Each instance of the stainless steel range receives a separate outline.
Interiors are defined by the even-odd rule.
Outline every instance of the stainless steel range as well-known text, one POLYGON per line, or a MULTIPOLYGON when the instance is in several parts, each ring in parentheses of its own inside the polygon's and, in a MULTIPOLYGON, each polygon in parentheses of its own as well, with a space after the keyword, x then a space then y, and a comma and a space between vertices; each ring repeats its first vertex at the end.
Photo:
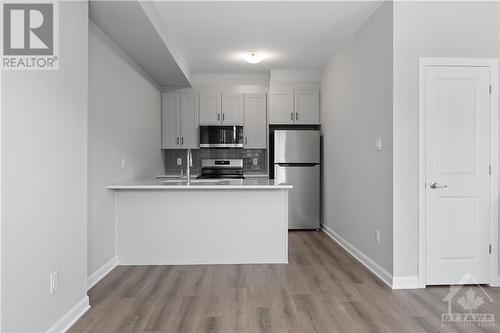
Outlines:
POLYGON ((201 167, 201 174, 196 178, 201 179, 244 179, 243 170, 243 159, 203 159, 201 167))

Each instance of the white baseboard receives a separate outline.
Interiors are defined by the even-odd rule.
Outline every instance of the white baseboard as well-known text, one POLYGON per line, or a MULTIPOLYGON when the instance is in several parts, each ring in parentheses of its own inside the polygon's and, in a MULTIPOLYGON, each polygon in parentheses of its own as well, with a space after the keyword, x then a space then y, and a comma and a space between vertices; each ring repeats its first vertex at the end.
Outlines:
POLYGON ((420 288, 419 284, 419 280, 418 276, 394 276, 393 279, 393 284, 392 288, 395 289, 418 289, 420 288))
POLYGON ((321 227, 324 232, 331 238, 348 252, 363 265, 376 276, 387 285, 392 288, 392 275, 385 270, 362 252, 331 229, 325 225, 322 224, 321 227))
POLYGON ((90 309, 89 300, 87 295, 73 307, 48 330, 47 333, 64 333, 80 318, 90 309))
POLYGON ((117 259, 118 258, 114 257, 113 258, 103 265, 96 271, 90 276, 88 277, 87 282, 87 286, 88 286, 87 290, 89 290, 103 278, 114 269, 117 265, 117 259))

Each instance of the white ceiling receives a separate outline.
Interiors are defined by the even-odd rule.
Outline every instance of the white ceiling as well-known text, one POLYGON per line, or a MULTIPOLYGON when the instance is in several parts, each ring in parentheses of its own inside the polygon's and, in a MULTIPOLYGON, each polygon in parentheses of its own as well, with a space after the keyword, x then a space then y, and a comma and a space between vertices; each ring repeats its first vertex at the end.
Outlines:
POLYGON ((160 15, 183 56, 191 73, 218 73, 222 74, 235 73, 250 74, 267 73, 272 69, 321 69, 348 38, 359 29, 380 5, 380 1, 342 1, 318 2, 314 1, 292 2, 267 2, 263 1, 247 2, 176 2, 155 2, 160 15), (237 56, 251 49, 268 53, 269 58, 256 65, 249 65, 237 56))
POLYGON ((189 75, 183 65, 183 59, 175 51, 175 46, 169 39, 162 26, 157 23, 164 23, 159 17, 157 21, 154 15, 158 10, 148 2, 126 1, 109 1, 95 0, 89 2, 89 13, 91 20, 127 54, 136 63, 162 86, 190 86, 189 75))

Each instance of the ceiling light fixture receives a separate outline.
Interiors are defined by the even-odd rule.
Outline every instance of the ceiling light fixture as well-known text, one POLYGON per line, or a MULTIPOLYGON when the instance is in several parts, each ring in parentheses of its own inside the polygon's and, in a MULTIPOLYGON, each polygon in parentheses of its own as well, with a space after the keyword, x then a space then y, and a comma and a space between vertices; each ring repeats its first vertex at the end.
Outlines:
POLYGON ((262 61, 264 57, 263 56, 262 54, 254 51, 251 51, 243 55, 243 59, 249 63, 252 64, 256 64, 262 61))

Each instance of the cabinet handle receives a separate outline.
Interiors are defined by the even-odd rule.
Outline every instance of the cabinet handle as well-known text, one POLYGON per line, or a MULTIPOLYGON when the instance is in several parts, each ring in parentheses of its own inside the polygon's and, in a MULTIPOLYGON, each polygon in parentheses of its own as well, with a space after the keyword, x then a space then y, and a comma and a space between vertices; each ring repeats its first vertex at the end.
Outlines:
POLYGON ((297 111, 296 116, 296 120, 299 120, 299 115, 297 111))
POLYGON ((249 144, 248 143, 248 139, 249 138, 245 137, 245 145, 249 144))
POLYGON ((293 122, 294 118, 294 114, 295 113, 291 112, 291 119, 293 122))
POLYGON ((220 113, 218 113, 217 120, 220 121, 220 113))
POLYGON ((223 112, 222 117, 223 122, 225 119, 225 114, 223 112))
POLYGON ((184 141, 182 136, 181 140, 181 144, 184 144, 184 141))
POLYGON ((177 137, 176 140, 176 144, 179 144, 179 137, 177 137))

